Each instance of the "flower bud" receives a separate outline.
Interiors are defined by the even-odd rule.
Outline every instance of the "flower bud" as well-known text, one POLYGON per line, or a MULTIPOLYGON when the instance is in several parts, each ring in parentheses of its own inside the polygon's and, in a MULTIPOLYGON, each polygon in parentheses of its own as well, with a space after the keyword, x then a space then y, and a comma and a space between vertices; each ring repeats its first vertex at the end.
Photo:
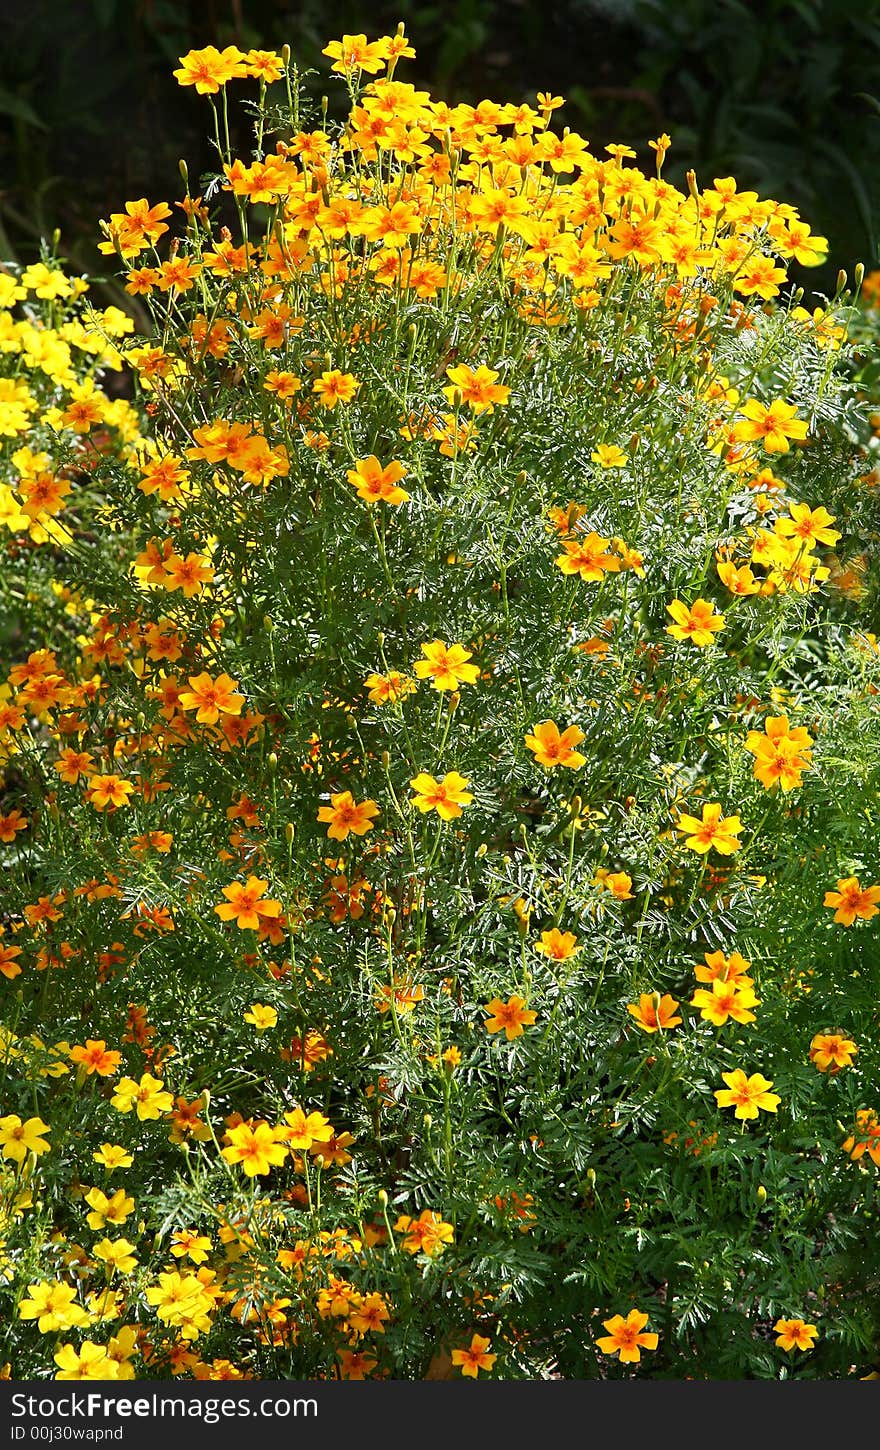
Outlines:
POLYGON ((384 1208, 388 1205, 389 1199, 387 1191, 381 1188, 378 1193, 379 1204, 384 1208))
POLYGON ((758 1185, 756 1189, 756 1198, 759 1204, 762 1205, 766 1202, 768 1196, 766 1188, 762 1185, 758 1185))
POLYGON ((185 159, 181 159, 178 164, 181 177, 187 187, 188 187, 188 167, 185 159))
POLYGON ((293 823, 288 822, 285 827, 285 839, 288 845, 292 845, 295 835, 295 828, 293 823))
POLYGON ((267 760, 267 766, 270 774, 274 774, 277 769, 278 763, 278 755, 273 751, 269 753, 267 760))

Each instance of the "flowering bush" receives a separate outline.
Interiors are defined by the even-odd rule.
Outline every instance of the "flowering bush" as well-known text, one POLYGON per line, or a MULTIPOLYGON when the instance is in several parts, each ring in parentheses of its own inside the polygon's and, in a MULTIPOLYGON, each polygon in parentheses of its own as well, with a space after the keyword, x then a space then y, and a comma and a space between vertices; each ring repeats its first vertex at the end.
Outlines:
POLYGON ((561 100, 448 107, 396 78, 410 47, 402 33, 373 42, 349 35, 325 48, 352 105, 344 126, 306 115, 289 55, 206 48, 182 57, 176 77, 208 97, 221 170, 175 206, 137 198, 105 222, 102 246, 152 312, 153 335, 127 338, 115 313, 59 321, 69 281, 47 260, 43 290, 57 290, 40 327, 27 274, 4 276, 10 378, 0 383, 10 443, 3 518, 28 611, 1 691, 4 1034, 4 1317, 11 1374, 71 1377, 617 1377, 837 1377, 869 1373, 878 1345, 875 1221, 880 1139, 872 921, 880 914, 878 644, 862 618, 874 597, 870 568, 852 589, 849 559, 878 522, 861 478, 843 291, 812 312, 780 294, 787 260, 818 261, 825 246, 786 204, 760 200, 727 177, 680 192, 663 180, 664 135, 653 177, 551 123, 561 100), (248 82, 258 90, 254 155, 235 159, 226 145, 227 86, 248 82), (127 363, 144 421, 74 362, 84 331, 93 369, 127 363), (48 355, 39 387, 19 380, 48 355))

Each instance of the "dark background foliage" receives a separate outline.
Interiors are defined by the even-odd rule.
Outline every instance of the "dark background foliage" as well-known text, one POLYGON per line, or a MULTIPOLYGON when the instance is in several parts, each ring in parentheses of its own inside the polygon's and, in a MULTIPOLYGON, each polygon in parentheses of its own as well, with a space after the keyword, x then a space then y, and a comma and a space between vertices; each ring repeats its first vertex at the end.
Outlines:
MULTIPOLYGON (((97 219, 137 196, 173 199, 180 156, 207 171, 215 163, 207 139, 207 107, 192 91, 179 89, 170 73, 181 53, 206 44, 277 47, 288 41, 300 66, 321 68, 309 83, 316 97, 328 89, 332 111, 342 104, 341 88, 328 81, 321 45, 346 32, 391 33, 401 19, 418 53, 405 75, 448 100, 527 99, 543 88, 568 97, 562 120, 589 138, 597 154, 609 140, 631 144, 646 167, 654 164, 646 141, 665 129, 674 137, 666 173, 679 184, 691 165, 704 185, 717 175, 734 174, 741 186, 794 203, 832 246, 827 266, 798 278, 811 290, 832 288, 837 268, 877 262, 880 169, 880 0, 545 0, 336 0, 139 0, 0 0, 3 45, 0 60, 0 251, 24 261, 37 254, 41 238, 60 227, 63 250, 75 267, 95 271, 97 219)), ((241 151, 248 149, 247 122, 239 112, 241 151)))

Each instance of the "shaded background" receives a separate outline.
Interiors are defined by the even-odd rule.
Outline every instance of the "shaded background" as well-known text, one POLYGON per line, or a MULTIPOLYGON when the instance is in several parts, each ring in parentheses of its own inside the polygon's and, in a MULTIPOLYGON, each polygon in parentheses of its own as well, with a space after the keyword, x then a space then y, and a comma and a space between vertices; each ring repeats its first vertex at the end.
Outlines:
MULTIPOLYGON (((97 221, 134 197, 174 200, 181 194, 177 160, 186 156, 192 177, 217 167, 206 137, 211 115, 204 99, 178 87, 170 72, 186 49, 212 44, 277 48, 288 41, 299 65, 321 70, 307 81, 316 101, 325 90, 337 116, 347 108, 343 85, 329 79, 321 46, 345 32, 392 33, 401 19, 418 55, 400 74, 448 101, 533 100, 538 88, 566 96, 567 106, 557 117, 590 139, 595 154, 610 140, 633 145, 643 166, 654 170, 647 139, 666 129, 674 139, 665 174, 679 185, 692 165, 702 185, 732 173, 741 187, 796 204, 809 224, 832 243, 828 265, 796 276, 810 290, 832 290, 838 266, 876 265, 880 207, 880 0, 493 0, 247 0, 0 0, 0 255, 28 262, 39 253, 40 239, 61 228, 61 251, 78 271, 106 272, 109 263, 96 251, 97 221)), ((234 104, 240 155, 250 148, 248 121, 234 104)))

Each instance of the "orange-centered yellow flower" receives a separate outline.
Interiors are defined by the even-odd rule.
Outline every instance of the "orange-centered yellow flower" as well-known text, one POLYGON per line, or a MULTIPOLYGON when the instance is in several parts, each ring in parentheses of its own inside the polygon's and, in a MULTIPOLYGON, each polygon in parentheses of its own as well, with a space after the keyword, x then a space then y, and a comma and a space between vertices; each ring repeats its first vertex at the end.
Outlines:
POLYGON ((114 774, 94 775, 88 781, 87 798, 96 810, 117 809, 128 804, 128 799, 135 789, 132 783, 114 774))
POLYGON ((748 1077, 740 1068, 731 1072, 722 1074, 722 1079, 727 1085, 726 1089, 716 1090, 715 1094, 719 1107, 735 1107, 735 1118, 745 1120, 758 1118, 760 1109, 776 1113, 780 1100, 779 1096, 768 1091, 774 1084, 758 1072, 748 1077))
POLYGON ((252 1126, 243 1123, 228 1130, 226 1134, 228 1145, 221 1150, 225 1160, 232 1164, 239 1163, 247 1177, 268 1174, 273 1166, 281 1166, 287 1155, 286 1144, 277 1141, 275 1132, 268 1123, 261 1121, 252 1126))
POLYGON ((487 1338, 474 1333, 469 1347, 465 1349, 454 1349, 451 1356, 453 1365, 459 1367, 463 1376, 476 1378, 481 1368, 490 1372, 497 1358, 496 1354, 487 1352, 491 1341, 487 1338))
POLYGON ((742 843, 736 838, 743 828, 739 816, 721 817, 722 806, 717 803, 703 804, 702 819, 686 814, 680 814, 675 827, 686 835, 685 846, 703 855, 713 848, 722 855, 730 855, 740 848, 742 843))
POLYGON ((784 793, 800 785, 803 772, 812 767, 811 749, 813 738, 802 726, 791 729, 787 715, 767 718, 763 732, 749 731, 744 748, 755 756, 753 775, 769 790, 779 785, 784 793))
POLYGON ((814 1325, 805 1323, 802 1319, 784 1319, 780 1318, 773 1326, 774 1331, 777 1335, 776 1346, 790 1353, 795 1349, 803 1351, 808 1351, 812 1349, 818 1334, 818 1328, 814 1325))
POLYGON ((38 1117, 31 1117, 24 1121, 17 1115, 12 1114, 0 1118, 0 1156, 21 1164, 30 1153, 38 1156, 50 1150, 50 1145, 42 1135, 51 1132, 50 1126, 46 1124, 38 1117))
POLYGON ((208 673, 204 672, 195 677, 188 677, 189 689, 181 692, 178 700, 183 710, 196 710, 197 723, 212 724, 217 723, 221 713, 236 716, 240 715, 245 698, 236 692, 238 683, 222 672, 215 680, 208 673))
POLYGON ((534 1024, 537 1015, 535 1011, 526 1008, 525 999, 513 993, 506 1002, 496 997, 484 1006, 483 1010, 491 1015, 485 1024, 486 1029, 491 1035, 503 1030, 508 1041, 523 1035, 523 1027, 534 1024))
POLYGON ((690 641, 701 648, 713 642, 714 634, 724 628, 725 618, 723 614, 715 614, 712 603, 698 597, 690 607, 681 600, 675 600, 665 607, 676 623, 666 627, 666 632, 679 641, 690 641))
POLYGON ((282 915, 282 907, 280 901, 264 898, 269 881, 250 876, 245 883, 235 882, 221 889, 228 900, 214 907, 215 912, 224 921, 234 920, 240 929, 259 930, 264 919, 274 920, 282 915))
POLYGON ((661 996, 657 993, 640 994, 639 1004, 627 1004, 627 1010, 640 1028, 649 1033, 653 1033, 659 1030, 665 1030, 682 1024, 682 1018, 675 1015, 680 1005, 668 993, 661 996))
POLYGON ((831 1075, 836 1074, 841 1068, 851 1066, 858 1047, 854 1042, 838 1033, 815 1035, 810 1045, 809 1058, 820 1072, 827 1072, 831 1075))
POLYGON ((214 94, 231 79, 246 77, 245 55, 234 46, 226 47, 221 53, 212 45, 199 50, 192 50, 180 58, 180 69, 172 71, 181 86, 195 85, 198 94, 214 94))
POLYGON ((816 543, 824 543, 832 547, 842 535, 829 526, 835 522, 835 518, 821 505, 812 511, 807 503, 790 502, 788 506, 790 518, 780 517, 774 525, 775 532, 779 535, 797 540, 808 549, 812 549, 816 543))
POLYGON ((573 769, 577 769, 586 763, 586 757, 575 749, 585 738, 584 734, 577 726, 571 725, 562 732, 552 720, 546 720, 534 727, 533 732, 525 735, 525 743, 534 754, 538 763, 550 769, 560 765, 573 769))
POLYGON ((591 531, 586 537, 564 541, 562 546, 565 552, 555 559, 557 567, 566 575, 578 575, 585 582, 601 582, 606 572, 618 572, 621 567, 621 558, 607 551, 612 540, 600 536, 591 531))
POLYGON ((633 1308, 625 1319, 619 1313, 603 1323, 603 1327, 608 1331, 607 1336, 599 1337, 596 1342, 602 1352, 609 1355, 618 1355, 620 1363, 639 1363, 641 1356, 641 1349, 652 1351, 656 1349, 658 1344, 658 1335, 653 1332, 644 1332, 649 1316, 633 1308))
POLYGON ((778 399, 766 406, 756 399, 749 399, 741 408, 744 420, 735 424, 733 430, 734 438, 740 441, 761 441, 767 453, 789 451, 789 440, 802 441, 807 437, 807 424, 797 418, 797 408, 778 399))
POLYGON ((829 891, 825 893, 823 904, 827 907, 836 907, 834 921, 845 926, 851 926, 857 917, 864 920, 871 920, 880 910, 876 903, 880 902, 880 884, 862 888, 856 876, 837 880, 837 891, 829 891))
POLYGON ((482 365, 473 371, 469 366, 462 364, 455 367, 447 368, 447 373, 451 386, 444 387, 443 391, 448 400, 454 404, 457 392, 460 395, 462 402, 476 413, 493 413, 495 404, 504 405, 508 402, 511 388, 495 383, 500 373, 482 365))
POLYGON ((410 496, 407 492, 398 486, 398 481, 408 472, 400 462, 392 461, 383 468, 375 454, 358 461, 353 470, 348 470, 346 476, 364 502, 370 504, 385 502, 397 506, 408 500, 410 496))
POLYGON ((432 688, 439 691, 457 690, 462 683, 474 683, 479 677, 479 667, 468 663, 473 653, 459 644, 446 645, 444 641, 437 639, 421 646, 424 659, 414 662, 414 672, 421 679, 432 678, 432 688))
POLYGON ((350 791, 331 794, 331 805, 319 808, 317 819, 319 823, 328 824, 328 838, 341 841, 345 840, 350 833, 362 836, 372 829, 374 824, 373 818, 380 813, 380 806, 371 798, 357 804, 350 791))
POLYGON ((434 777, 424 772, 420 773, 409 782, 415 793, 412 803, 422 814, 435 809, 442 820, 449 821, 460 816, 462 812, 462 807, 473 802, 473 795, 466 790, 469 781, 458 772, 454 770, 445 774, 443 780, 438 782, 434 777))
POLYGON ((338 370, 329 370, 322 373, 313 383, 313 392, 318 395, 318 401, 329 410, 334 409, 338 403, 350 403, 361 384, 354 375, 342 373, 338 370))
POLYGON ((690 1004, 701 1009, 701 1017, 716 1026, 721 1027, 730 1019, 741 1024, 753 1023, 756 1019, 751 1008, 760 1004, 750 987, 742 986, 740 980, 725 981, 717 978, 712 982, 711 990, 701 988, 696 990, 690 1004))

